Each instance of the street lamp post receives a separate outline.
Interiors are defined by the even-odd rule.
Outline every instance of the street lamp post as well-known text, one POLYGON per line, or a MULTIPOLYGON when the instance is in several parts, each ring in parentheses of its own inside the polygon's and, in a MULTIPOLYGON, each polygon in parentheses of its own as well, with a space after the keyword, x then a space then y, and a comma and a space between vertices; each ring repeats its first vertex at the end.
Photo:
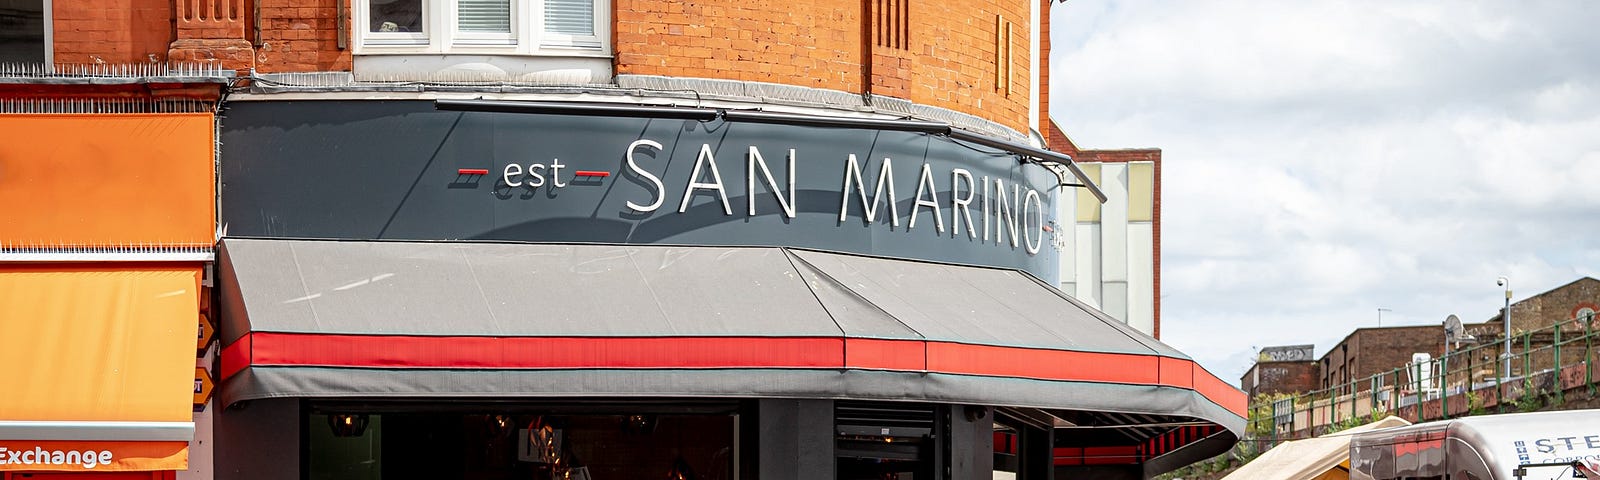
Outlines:
POLYGON ((1497 285, 1504 287, 1504 307, 1502 316, 1503 324, 1503 349, 1502 353, 1503 365, 1503 376, 1509 378, 1511 370, 1510 371, 1511 353, 1511 319, 1510 300, 1512 296, 1512 291, 1509 285, 1509 279, 1504 276, 1497 277, 1497 285))

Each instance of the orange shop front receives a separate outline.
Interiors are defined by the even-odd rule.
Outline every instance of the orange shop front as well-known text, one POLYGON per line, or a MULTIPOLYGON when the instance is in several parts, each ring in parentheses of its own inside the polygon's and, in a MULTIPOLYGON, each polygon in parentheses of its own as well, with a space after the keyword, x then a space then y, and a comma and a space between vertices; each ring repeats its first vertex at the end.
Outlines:
POLYGON ((0 366, 0 470, 0 479, 67 477, 77 479, 174 478, 188 468, 195 434, 195 386, 203 349, 197 338, 209 300, 203 284, 215 227, 212 112, 147 114, 0 114, 0 130, 16 141, 0 142, 0 366))

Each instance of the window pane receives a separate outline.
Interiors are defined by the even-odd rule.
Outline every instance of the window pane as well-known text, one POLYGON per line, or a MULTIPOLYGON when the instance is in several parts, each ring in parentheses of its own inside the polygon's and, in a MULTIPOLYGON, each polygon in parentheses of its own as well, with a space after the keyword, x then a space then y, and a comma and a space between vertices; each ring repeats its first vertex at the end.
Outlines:
POLYGON ((377 480, 382 478, 382 415, 375 414, 360 416, 348 415, 336 416, 313 414, 308 416, 308 422, 305 429, 310 444, 316 447, 309 449, 308 461, 312 480, 377 480), (349 419, 351 426, 340 428, 336 426, 349 419))
POLYGON ((636 479, 693 478, 699 480, 730 480, 734 475, 734 416, 730 414, 658 414, 626 412, 610 415, 544 415, 524 413, 415 412, 354 413, 312 413, 303 428, 310 480, 354 479, 365 480, 428 478, 484 480, 571 479, 636 479))
POLYGON ((593 0, 545 0, 545 28, 547 32, 559 34, 581 36, 594 36, 593 0))
POLYGON ((45 59, 43 0, 22 0, 20 1, 0 1, 0 62, 43 63, 45 59))
POLYGON ((511 28, 510 0, 458 0, 458 30, 466 32, 511 33, 511 28))
POLYGON ((370 4, 370 32, 423 32, 422 21, 422 0, 368 0, 370 4))

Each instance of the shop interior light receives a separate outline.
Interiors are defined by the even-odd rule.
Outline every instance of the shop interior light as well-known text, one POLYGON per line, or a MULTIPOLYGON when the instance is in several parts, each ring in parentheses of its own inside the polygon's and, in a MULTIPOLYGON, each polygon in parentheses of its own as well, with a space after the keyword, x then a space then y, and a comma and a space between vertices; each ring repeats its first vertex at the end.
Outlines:
POLYGON ((369 423, 369 419, 368 415, 362 414, 332 414, 327 417, 330 428, 335 437, 359 437, 363 435, 369 423))
POLYGON ((668 471, 667 480, 697 480, 697 476, 690 467, 682 455, 680 453, 674 461, 672 466, 668 471))
POLYGON ((656 418, 652 415, 637 414, 625 416, 621 426, 623 433, 637 435, 648 435, 654 432, 656 425, 656 418))
POLYGON ((502 414, 485 416, 486 429, 492 436, 498 438, 505 437, 512 433, 514 420, 511 416, 502 414))

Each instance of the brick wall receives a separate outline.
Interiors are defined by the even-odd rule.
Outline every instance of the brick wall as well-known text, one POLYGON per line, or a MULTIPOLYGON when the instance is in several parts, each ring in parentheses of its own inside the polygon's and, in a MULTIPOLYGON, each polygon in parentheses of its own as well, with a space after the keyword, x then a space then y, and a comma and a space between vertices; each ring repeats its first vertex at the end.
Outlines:
POLYGON ((54 62, 59 63, 143 63, 152 61, 166 62, 168 46, 173 39, 172 8, 169 0, 55 0, 52 11, 54 62))
POLYGON ((1039 83, 1041 90, 1038 95, 1039 124, 1033 127, 1046 138, 1046 143, 1050 144, 1049 136, 1055 124, 1050 117, 1050 54, 1052 45, 1050 38, 1051 27, 1050 16, 1051 7, 1057 2, 1053 0, 1040 0, 1041 25, 1040 38, 1040 52, 1038 69, 1040 79, 1039 83))
POLYGON ((939 2, 917 0, 817 1, 802 10, 783 0, 706 1, 615 0, 616 73, 760 81, 889 96, 977 115, 1020 131, 1027 131, 1030 68, 1028 56, 1030 2, 1015 0, 966 0, 939 2), (1010 49, 1012 58, 1009 94, 996 84, 997 14, 1011 23, 1010 49))
MULTIPOLYGON (((1352 381, 1363 381, 1374 375, 1389 373, 1410 363, 1413 353, 1428 353, 1431 358, 1438 358, 1444 350, 1443 325, 1422 325, 1418 326, 1368 328, 1358 329, 1332 348, 1321 359, 1321 384, 1323 388, 1347 385, 1352 381)), ((1368 388, 1367 384, 1358 384, 1355 388, 1362 391, 1368 388)))
MULTIPOLYGON (((694 1, 650 0, 614 0, 614 20, 616 73, 760 81, 888 96, 976 115, 1021 131, 1028 131, 1030 6, 1027 0, 961 0, 949 3, 918 0, 816 0, 802 10, 783 0, 694 1)), ((174 14, 172 3, 165 0, 62 0, 55 3, 56 52, 59 62, 144 62, 151 55, 181 61, 216 61, 264 72, 346 71, 352 67, 349 49, 340 50, 337 0, 196 0, 199 5, 226 4, 234 16, 214 25, 174 14), (259 39, 250 27, 256 7, 260 7, 259 39)))
POLYGON ((351 71, 351 50, 338 48, 339 28, 339 12, 335 0, 258 0, 261 11, 261 37, 255 53, 256 68, 263 73, 335 71, 351 71))
POLYGON ((1309 392, 1320 388, 1318 363, 1313 361, 1301 361, 1297 362, 1257 362, 1241 379, 1241 387, 1251 399, 1260 394, 1309 392))
MULTIPOLYGON (((1589 277, 1585 277, 1512 304, 1512 324, 1513 333, 1520 331, 1532 331, 1548 327, 1557 323, 1574 319, 1574 313, 1583 306, 1600 312, 1600 281, 1589 277)), ((1566 331, 1581 330, 1582 326, 1570 323, 1563 326, 1566 331)), ((1497 314, 1489 323, 1500 324, 1500 318, 1497 314)))
POLYGON ((861 9, 859 1, 817 0, 805 9, 792 8, 790 2, 778 0, 754 0, 735 2, 652 0, 616 0, 614 10, 617 72, 623 74, 643 74, 682 77, 703 77, 772 82, 859 92, 862 84, 861 9))

